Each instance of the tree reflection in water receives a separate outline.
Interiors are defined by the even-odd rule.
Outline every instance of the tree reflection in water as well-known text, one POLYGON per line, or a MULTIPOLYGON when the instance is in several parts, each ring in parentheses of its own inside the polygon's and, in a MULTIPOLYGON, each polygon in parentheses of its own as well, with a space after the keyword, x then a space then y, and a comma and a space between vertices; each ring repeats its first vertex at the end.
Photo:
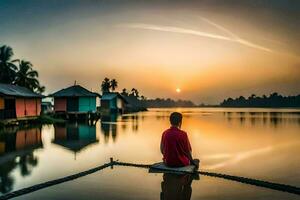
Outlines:
POLYGON ((110 142, 109 141, 110 136, 115 143, 118 135, 118 129, 117 125, 120 124, 123 131, 127 130, 128 126, 128 124, 131 124, 131 131, 134 132, 138 132, 139 122, 140 118, 144 121, 144 117, 140 117, 139 115, 135 114, 131 115, 125 115, 121 116, 116 114, 112 114, 108 115, 103 115, 101 118, 101 124, 100 122, 101 127, 101 131, 104 135, 104 142, 106 143, 110 142))
POLYGON ((117 117, 118 117, 117 114, 113 114, 109 115, 103 115, 101 118, 101 131, 104 135, 104 142, 107 143, 109 142, 109 138, 111 134, 114 142, 116 141, 117 133, 117 125, 116 127, 117 117))
POLYGON ((300 121, 299 117, 300 113, 298 112, 223 112, 224 115, 228 121, 229 122, 238 119, 241 125, 246 125, 248 121, 250 125, 254 127, 255 126, 259 126, 261 125, 266 126, 270 126, 276 128, 280 125, 284 124, 285 123, 296 123, 300 126, 300 121))
POLYGON ((1 132, 0 137, 0 144, 1 148, 0 153, 1 154, 0 159, 0 192, 5 193, 9 192, 13 190, 14 180, 13 176, 12 176, 11 172, 18 167, 22 176, 27 176, 31 174, 34 167, 38 165, 38 158, 34 154, 34 150, 38 148, 42 148, 41 132, 41 128, 32 128, 30 129, 20 130, 14 129, 10 130, 6 132, 1 132))

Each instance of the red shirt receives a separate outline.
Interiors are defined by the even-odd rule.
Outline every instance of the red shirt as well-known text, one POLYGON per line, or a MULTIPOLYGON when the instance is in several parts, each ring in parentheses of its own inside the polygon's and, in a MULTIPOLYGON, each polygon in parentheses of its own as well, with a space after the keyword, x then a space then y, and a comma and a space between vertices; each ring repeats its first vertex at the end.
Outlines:
POLYGON ((175 127, 172 127, 163 132, 161 141, 163 146, 163 159, 165 163, 169 166, 174 167, 188 166, 190 163, 189 159, 187 155, 191 150, 191 146, 188 138, 187 133, 175 127))

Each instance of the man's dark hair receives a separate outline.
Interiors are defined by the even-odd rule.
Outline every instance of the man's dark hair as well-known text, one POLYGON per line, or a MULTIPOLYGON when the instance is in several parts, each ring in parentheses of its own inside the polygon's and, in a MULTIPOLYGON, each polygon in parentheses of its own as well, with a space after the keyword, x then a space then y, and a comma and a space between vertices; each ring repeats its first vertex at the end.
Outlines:
POLYGON ((182 121, 182 114, 178 112, 173 112, 170 116, 170 121, 171 125, 176 126, 178 126, 182 121))

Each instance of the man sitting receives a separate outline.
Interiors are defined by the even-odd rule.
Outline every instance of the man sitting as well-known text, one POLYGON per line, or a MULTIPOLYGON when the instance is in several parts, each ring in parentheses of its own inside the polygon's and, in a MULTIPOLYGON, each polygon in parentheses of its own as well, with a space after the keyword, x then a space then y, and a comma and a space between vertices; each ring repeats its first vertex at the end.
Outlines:
POLYGON ((191 165, 195 165, 197 169, 199 166, 199 161, 198 159, 194 159, 193 160, 191 151, 192 151, 190 143, 186 132, 185 132, 180 129, 182 122, 182 114, 177 112, 173 112, 170 116, 170 119, 171 127, 163 132, 161 142, 160 148, 163 155, 163 160, 166 165, 170 167, 181 167, 191 165))

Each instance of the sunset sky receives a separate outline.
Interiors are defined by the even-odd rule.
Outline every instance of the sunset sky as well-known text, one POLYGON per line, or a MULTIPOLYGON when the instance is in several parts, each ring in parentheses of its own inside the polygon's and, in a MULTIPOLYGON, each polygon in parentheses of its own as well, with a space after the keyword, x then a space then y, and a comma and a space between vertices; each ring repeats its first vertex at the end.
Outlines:
POLYGON ((15 57, 31 61, 40 74, 41 83, 46 86, 46 93, 50 93, 59 89, 72 85, 75 81, 85 87, 99 92, 101 82, 105 77, 116 78, 120 84, 118 89, 135 87, 145 96, 151 98, 157 97, 192 100, 196 103, 217 103, 229 96, 251 95, 253 93, 260 95, 276 91, 285 95, 294 95, 300 93, 300 1, 294 0, 256 0, 250 1, 229 0, 225 1, 213 0, 185 1, 125 1, 115 1, 109 0, 97 1, 89 0, 75 1, 53 0, 49 1, 11 0, 0 0, 0 45, 9 45, 14 49, 15 57), (180 92, 175 91, 180 88, 180 92))

